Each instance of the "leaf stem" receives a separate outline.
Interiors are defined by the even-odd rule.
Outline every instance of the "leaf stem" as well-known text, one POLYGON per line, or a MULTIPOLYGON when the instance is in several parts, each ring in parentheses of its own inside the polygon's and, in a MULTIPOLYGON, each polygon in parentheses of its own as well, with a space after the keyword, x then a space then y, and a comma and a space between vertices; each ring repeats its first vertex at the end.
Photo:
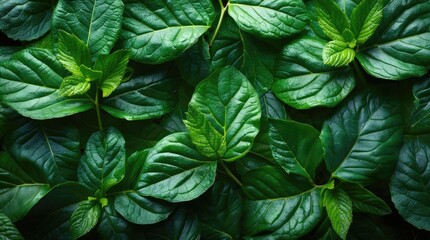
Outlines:
POLYGON ((357 59, 354 59, 353 62, 354 69, 356 74, 356 76, 358 79, 358 85, 362 88, 364 88, 368 86, 368 83, 367 83, 364 75, 363 74, 357 61, 357 59))
POLYGON ((217 26, 213 35, 210 41, 209 46, 212 46, 213 42, 214 42, 222 24, 225 13, 228 7, 228 2, 224 7, 222 0, 218 0, 219 3, 221 8, 221 12, 219 20, 217 26))
POLYGON ((99 96, 99 90, 97 86, 96 91, 95 101, 97 117, 99 130, 103 130, 103 127, 101 117, 100 111, 99 96))
POLYGON ((224 169, 229 177, 231 177, 234 181, 235 182, 241 187, 243 187, 243 185, 234 175, 230 170, 223 162, 222 160, 217 161, 220 163, 220 164, 224 169))

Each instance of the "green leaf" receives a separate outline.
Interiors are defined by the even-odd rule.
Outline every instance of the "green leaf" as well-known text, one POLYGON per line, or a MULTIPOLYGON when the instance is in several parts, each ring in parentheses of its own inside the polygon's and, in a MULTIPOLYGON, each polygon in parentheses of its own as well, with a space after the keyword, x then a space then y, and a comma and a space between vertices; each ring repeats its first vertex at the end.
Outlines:
POLYGON ((187 118, 184 122, 186 126, 189 131, 191 139, 196 146, 198 151, 205 156, 214 159, 221 159, 224 155, 226 151, 226 145, 225 136, 220 133, 211 125, 209 121, 203 113, 198 110, 194 105, 190 105, 186 114, 187 118))
POLYGON ((28 212, 49 190, 49 185, 45 183, 40 183, 33 180, 7 153, 0 152, 0 212, 6 215, 12 222, 22 219, 28 212))
POLYGON ((177 100, 176 105, 171 112, 163 116, 160 123, 159 122, 160 126, 164 128, 171 133, 178 132, 186 132, 187 130, 184 121, 186 118, 186 110, 187 112, 189 102, 194 92, 194 88, 184 83, 181 84, 177 90, 177 100))
POLYGON ((391 210, 389 206, 381 199, 370 191, 364 188, 358 184, 352 183, 340 183, 337 187, 341 189, 347 193, 351 200, 353 205, 354 210, 356 210, 360 212, 382 216, 391 214, 391 210))
POLYGON ((358 43, 364 43, 373 35, 377 28, 381 20, 383 15, 382 11, 383 7, 383 0, 363 0, 357 7, 353 9, 350 19, 351 19, 351 30, 355 35, 358 43))
POLYGON ((347 234, 350 226, 352 222, 352 202, 350 198, 346 192, 340 189, 336 189, 332 190, 328 190, 324 191, 323 204, 326 208, 328 216, 332 224, 333 228, 336 232, 342 239, 346 239, 347 234))
POLYGON ((113 127, 111 127, 106 130, 94 133, 90 138, 87 143, 84 154, 80 162, 78 170, 78 177, 79 181, 91 189, 95 193, 99 192, 103 195, 105 193, 113 186, 120 182, 124 178, 125 168, 125 141, 121 133, 113 127))
POLYGON ((230 0, 228 3, 228 14, 232 17, 242 30, 260 37, 278 39, 290 36, 301 31, 306 26, 308 18, 307 8, 301 0, 277 1, 265 0, 261 1, 255 0, 230 0))
POLYGON ((98 202, 92 201, 84 201, 79 204, 77 208, 73 213, 70 220, 70 230, 72 239, 77 239, 82 236, 89 232, 91 229, 95 227, 99 220, 101 215, 102 210, 98 202))
POLYGON ((233 161, 245 155, 250 149, 254 139, 258 132, 261 113, 261 109, 258 96, 248 80, 239 71, 232 67, 227 67, 217 71, 198 85, 189 104, 189 108, 193 108, 202 113, 209 123, 220 135, 225 137, 226 147, 225 155, 221 156, 224 161, 233 161))
POLYGON ((62 30, 58 30, 58 35, 57 58, 68 71, 74 75, 83 77, 84 76, 81 70, 81 65, 88 67, 92 67, 90 51, 87 45, 80 39, 74 35, 66 32, 62 30))
POLYGON ((342 35, 345 29, 349 29, 350 27, 348 18, 344 11, 340 8, 338 4, 332 0, 315 0, 315 10, 319 25, 328 37, 333 40, 344 41, 342 35))
POLYGON ((172 97, 173 89, 173 79, 169 76, 165 70, 158 70, 146 74, 137 76, 129 81, 121 84, 109 97, 104 100, 102 107, 107 112, 116 117, 128 120, 142 120, 160 117, 168 112, 173 108, 174 102, 172 97))
POLYGON ((430 63, 430 28, 428 28, 430 21, 428 13, 430 12, 430 6, 427 1, 417 0, 399 1, 389 0, 383 9, 383 17, 378 28, 378 34, 373 35, 360 49, 357 53, 357 57, 366 72, 376 77, 391 80, 400 80, 412 77, 423 76, 428 70, 430 63))
POLYGON ((0 31, 4 32, 8 37, 14 39, 14 40, 27 41, 36 39, 42 36, 50 30, 50 22, 53 9, 55 5, 54 1, 23 0, 4 0, 0 6, 0 31))
POLYGON ((1 213, 0 214, 0 239, 9 240, 24 240, 23 236, 21 234, 16 228, 11 221, 7 216, 1 213))
POLYGON ((121 34, 121 47, 131 50, 131 59, 145 63, 158 64, 176 58, 187 49, 191 47, 210 27, 215 17, 215 10, 210 0, 193 1, 189 0, 161 1, 125 0, 124 19, 121 34))
POLYGON ((69 180, 71 181, 76 180, 76 170, 80 156, 80 138, 78 130, 68 124, 54 124, 51 122, 43 122, 22 118, 14 119, 14 123, 10 125, 14 129, 6 135, 4 139, 4 146, 15 160, 19 164, 25 168, 27 173, 34 177, 39 176, 37 180, 49 183, 53 185, 69 180))
POLYGON ((103 74, 100 82, 101 82, 100 88, 102 89, 103 93, 103 97, 107 97, 119 86, 123 79, 126 71, 129 58, 129 54, 127 50, 120 50, 108 55, 99 55, 95 64, 94 68, 101 71, 103 74))
POLYGON ((349 47, 349 43, 335 40, 336 41, 331 41, 329 42, 324 46, 322 54, 323 62, 325 64, 336 67, 346 66, 347 65, 354 60, 355 56, 355 50, 349 47))
POLYGON ((387 230, 383 229, 384 225, 378 222, 378 219, 374 220, 366 215, 354 215, 353 221, 350 227, 348 234, 348 239, 366 240, 367 239, 386 239, 388 238, 393 239, 397 238, 392 234, 387 234, 387 230))
POLYGON ((133 191, 126 191, 115 195, 115 210, 120 214, 128 221, 137 224, 153 224, 161 221, 166 219, 170 215, 174 208, 173 206, 159 200, 154 199, 143 196, 137 192, 133 191))
POLYGON ((10 59, 13 55, 14 54, 22 49, 21 47, 17 46, 0 46, 0 61, 5 61, 10 59))
POLYGON ((412 111, 410 118, 410 127, 409 131, 414 132, 427 132, 430 128, 430 90, 429 92, 430 86, 430 76, 426 75, 421 81, 414 84, 412 88, 412 92, 414 99, 412 111))
POLYGON ((402 217, 408 222, 420 229, 424 229, 430 232, 430 194, 429 196, 430 188, 428 184, 429 180, 430 164, 430 135, 422 135, 420 136, 411 136, 405 137, 404 142, 395 171, 391 179, 390 186, 391 197, 394 204, 402 217))
POLYGON ((304 37, 291 42, 284 47, 279 58, 275 75, 276 79, 271 89, 279 99, 291 106, 298 109, 306 109, 318 106, 325 106, 329 107, 337 105, 341 101, 351 92, 355 85, 354 75, 350 67, 336 68, 323 64, 322 53, 325 42, 316 38, 304 37))
POLYGON ((186 133, 174 133, 160 140, 151 150, 143 167, 142 173, 138 178, 135 190, 143 196, 150 196, 166 200, 172 202, 188 201, 196 198, 206 191, 215 181, 215 173, 217 165, 217 161, 212 161, 205 157, 196 150, 191 140, 190 136, 186 133))
POLYGON ((6 106, 0 102, 0 138, 3 138, 5 133, 10 129, 10 123, 13 119, 16 113, 10 108, 6 106))
POLYGON ((62 83, 61 84, 59 89, 60 95, 65 96, 69 96, 82 95, 84 94, 90 89, 91 85, 84 77, 75 75, 71 75, 69 76, 64 78, 62 83))
POLYGON ((376 93, 372 92, 365 92, 356 95, 347 102, 329 119, 325 122, 320 136, 325 150, 325 159, 327 167, 334 177, 362 184, 369 184, 389 177, 398 154, 402 139, 402 120, 399 105, 394 98, 387 97, 381 92, 376 93))
POLYGON ((54 43, 56 43, 58 38, 58 30, 63 30, 76 36, 84 42, 89 47, 91 55, 94 57, 100 54, 106 54, 110 52, 116 41, 119 35, 121 27, 124 5, 122 1, 112 0, 77 0, 73 1, 63 0, 59 0, 52 17, 53 39, 54 43))
POLYGON ((66 116, 85 111, 93 107, 93 103, 90 98, 82 96, 71 98, 62 97, 58 90, 67 72, 53 54, 49 50, 41 49, 32 49, 30 48, 17 53, 11 60, 0 63, 0 100, 13 108, 21 115, 35 119, 44 119, 57 118, 66 116))
POLYGON ((269 141, 275 161, 288 173, 292 172, 306 177, 312 183, 315 176, 315 171, 322 161, 324 155, 324 151, 319 136, 320 132, 311 126, 293 121, 277 120, 273 119, 269 121, 269 141))
POLYGON ((107 206, 103 208, 103 212, 98 224, 97 229, 98 236, 102 239, 108 240, 113 239, 133 239, 137 239, 138 237, 133 228, 132 224, 128 222, 119 215, 115 210, 112 204, 108 204, 107 206))

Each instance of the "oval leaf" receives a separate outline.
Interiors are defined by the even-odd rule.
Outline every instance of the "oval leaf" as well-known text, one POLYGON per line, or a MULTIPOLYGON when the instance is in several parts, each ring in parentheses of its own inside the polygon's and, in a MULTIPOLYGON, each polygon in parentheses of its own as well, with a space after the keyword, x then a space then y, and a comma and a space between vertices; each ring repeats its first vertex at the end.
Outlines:
POLYGON ((215 10, 210 0, 193 1, 189 0, 161 1, 127 0, 125 4, 123 28, 121 32, 121 46, 126 49, 130 49, 131 53, 131 58, 140 62, 156 64, 171 60, 177 57, 183 52, 194 44, 198 39, 202 35, 209 29, 215 17, 215 10))
POLYGON ((241 29, 247 32, 263 38, 271 38, 278 39, 286 37, 299 32, 305 27, 308 19, 307 9, 302 0, 289 0, 283 1, 261 0, 230 0, 228 4, 228 14, 234 19, 241 29))
POLYGON ((391 197, 397 209, 404 219, 419 229, 424 229, 430 232, 430 198, 429 194, 430 190, 428 183, 430 180, 429 172, 430 172, 430 135, 423 135, 421 136, 406 137, 404 140, 404 144, 401 150, 399 160, 395 171, 391 179, 390 185, 391 197))
POLYGON ((323 64, 322 53, 325 42, 321 40, 304 37, 286 45, 282 51, 281 55, 277 64, 276 79, 272 87, 272 90, 278 98, 287 104, 298 109, 306 109, 318 106, 335 106, 351 92, 355 85, 354 75, 350 67, 336 68, 323 64))
POLYGON ((143 167, 142 173, 139 177, 135 188, 138 193, 144 196, 150 196, 172 202, 188 201, 196 198, 206 191, 215 181, 215 173, 217 165, 217 161, 211 161, 198 152, 192 142, 188 133, 174 133, 164 138, 157 143, 148 154, 147 160, 143 167))

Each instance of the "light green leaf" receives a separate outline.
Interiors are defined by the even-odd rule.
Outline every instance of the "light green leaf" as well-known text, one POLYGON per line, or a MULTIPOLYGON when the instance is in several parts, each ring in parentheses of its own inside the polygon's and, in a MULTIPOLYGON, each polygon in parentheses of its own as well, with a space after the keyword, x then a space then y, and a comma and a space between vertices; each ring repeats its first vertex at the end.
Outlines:
POLYGON ((383 0, 363 0, 357 7, 353 9, 350 19, 351 19, 351 30, 355 35, 358 43, 363 43, 367 41, 373 34, 376 30, 381 20, 383 15, 382 11, 383 7, 383 0))
POLYGON ((349 29, 349 21, 347 16, 344 11, 340 8, 338 4, 332 0, 315 0, 315 11, 317 16, 318 22, 320 26, 324 32, 330 39, 340 41, 344 41, 342 35, 345 29, 349 29))
POLYGON ((247 32, 263 38, 271 38, 278 39, 290 36, 301 31, 306 25, 308 18, 307 10, 302 0, 277 1, 267 0, 230 0, 228 3, 228 14, 234 19, 241 29, 247 32))
POLYGON ((352 202, 350 198, 346 192, 340 189, 335 189, 333 190, 325 190, 323 195, 323 204, 326 208, 328 216, 332 224, 332 226, 335 231, 341 238, 345 240, 350 226, 352 222, 352 202))
POLYGON ((335 106, 351 92, 355 85, 354 74, 350 67, 337 68, 325 65, 322 60, 322 52, 325 41, 308 37, 302 37, 284 46, 278 61, 275 75, 276 79, 271 89, 279 99, 291 106, 298 109, 306 109, 318 106, 335 106))
POLYGON ((6 215, 13 222, 22 219, 28 212, 49 190, 49 185, 42 182, 37 182, 30 177, 7 153, 0 152, 0 212, 6 215))
POLYGON ((402 139, 402 119, 399 106, 395 98, 386 96, 381 92, 363 92, 356 95, 347 102, 329 119, 324 123, 320 137, 322 141, 325 151, 325 159, 327 168, 332 174, 332 176, 349 181, 364 184, 369 184, 389 177, 398 154, 402 139))
POLYGON ((430 179, 429 173, 430 171, 430 135, 421 135, 419 136, 411 136, 405 137, 403 146, 401 149, 399 159, 394 173, 391 179, 390 186, 391 198, 396 208, 402 217, 408 222, 420 229, 424 229, 430 232, 430 188, 428 183, 430 179))
POLYGON ((91 57, 89 49, 87 45, 81 40, 74 35, 66 32, 62 30, 58 30, 58 35, 57 58, 68 71, 74 75, 83 77, 84 76, 81 70, 81 65, 88 67, 92 67, 91 57))
POLYGON ((225 136, 218 132, 211 124, 204 114, 199 111, 194 105, 190 105, 186 114, 187 118, 184 122, 186 126, 189 131, 191 139, 196 146, 198 151, 207 157, 214 159, 221 159, 224 155, 226 151, 226 145, 225 136))
POLYGON ((349 43, 341 41, 338 41, 334 40, 336 41, 331 41, 329 42, 324 46, 322 54, 323 62, 325 64, 336 67, 346 66, 347 65, 354 60, 355 56, 355 50, 349 47, 349 43))
POLYGON ((52 12, 55 5, 54 1, 24 0, 3 0, 0 5, 0 30, 6 34, 10 38, 15 39, 13 40, 27 41, 36 39, 42 36, 49 31, 52 12))
POLYGON ((293 121, 277 120, 273 119, 269 121, 269 141, 273 156, 276 162, 288 173, 292 172, 303 176, 313 183, 314 175, 317 168, 323 160, 324 152, 319 136, 320 132, 311 126, 293 121))
POLYGON ((21 115, 35 119, 44 119, 57 118, 66 116, 85 111, 93 107, 93 103, 90 98, 82 96, 71 98, 62 97, 58 90, 63 80, 63 77, 67 76, 67 72, 49 50, 41 49, 34 49, 30 48, 17 53, 11 60, 0 63, 0 100, 13 108, 21 115))
POLYGON ((102 107, 107 112, 116 117, 128 120, 142 120, 160 117, 170 111, 174 107, 173 90, 173 79, 169 76, 165 70, 156 70, 146 74, 137 76, 127 82, 121 84, 109 97, 104 100, 102 107))
POLYGON ((0 214, 0 239, 9 240, 24 240, 23 236, 21 234, 16 228, 11 221, 7 216, 1 213, 0 214))
POLYGON ((118 50, 111 54, 107 55, 99 55, 95 64, 94 68, 102 72, 102 77, 100 81, 101 83, 100 87, 103 92, 103 97, 107 97, 119 86, 123 79, 126 71, 129 59, 129 55, 127 50, 118 50))
POLYGON ((76 0, 72 1, 64 0, 59 0, 52 17, 52 34, 54 43, 58 42, 58 30, 63 30, 76 36, 84 42, 89 47, 91 55, 95 58, 96 55, 109 53, 118 38, 121 27, 123 10, 124 6, 123 1, 113 0, 76 0))
POLYGON ((210 27, 215 17, 215 10, 210 0, 193 1, 189 0, 161 1, 125 0, 124 19, 121 34, 121 48, 130 49, 132 59, 138 61, 146 63, 156 64, 171 60, 177 57, 196 42, 200 36, 204 34, 210 27))
POLYGON ((98 202, 94 201, 85 201, 81 202, 73 213, 70 219, 70 230, 72 239, 77 239, 82 236, 89 232, 91 229, 95 227, 99 220, 101 215, 102 210, 98 202))
POLYGON ((64 78, 62 83, 59 89, 60 95, 65 96, 69 96, 82 95, 84 94, 90 89, 91 85, 84 77, 75 75, 71 75, 69 76, 64 78))
POLYGON ((91 189, 95 193, 99 192, 102 195, 106 193, 110 188, 120 182, 124 178, 125 170, 125 141, 121 133, 113 127, 111 127, 106 130, 94 133, 89 139, 86 146, 84 154, 80 162, 78 170, 78 177, 79 181, 91 189))
POLYGON ((424 0, 410 0, 406 1, 388 0, 383 9, 383 17, 378 28, 378 34, 373 35, 357 52, 357 57, 366 72, 378 78, 393 80, 401 80, 413 77, 423 76, 428 70, 430 63, 430 28, 428 27, 430 23, 430 4, 424 0))
POLYGON ((247 153, 250 149, 254 139, 258 132, 260 123, 261 109, 258 96, 254 89, 246 78, 239 71, 232 67, 227 67, 217 71, 199 84, 196 88, 189 105, 191 107, 202 113, 209 123, 220 135, 225 137, 226 145, 225 155, 221 156, 223 160, 232 161, 241 157, 247 153))
POLYGON ((102 77, 103 73, 101 71, 95 70, 82 64, 80 66, 80 71, 87 82, 89 82, 97 80, 102 77))
POLYGON ((214 182, 217 162, 210 160, 198 152, 192 142, 190 136, 186 133, 174 133, 162 139, 152 148, 142 169, 142 173, 138 178, 135 190, 140 194, 144 196, 150 196, 166 200, 172 202, 188 201, 196 198, 205 192, 214 182))

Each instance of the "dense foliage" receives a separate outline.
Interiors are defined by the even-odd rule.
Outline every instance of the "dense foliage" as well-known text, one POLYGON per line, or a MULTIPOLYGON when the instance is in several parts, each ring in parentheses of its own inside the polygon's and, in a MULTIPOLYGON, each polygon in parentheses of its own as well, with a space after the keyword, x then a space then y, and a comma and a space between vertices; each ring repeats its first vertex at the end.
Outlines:
POLYGON ((0 29, 3 35, 0 50, 0 239, 215 239, 430 239, 430 74, 430 2, 426 0, 144 0, 0 0, 0 29))

